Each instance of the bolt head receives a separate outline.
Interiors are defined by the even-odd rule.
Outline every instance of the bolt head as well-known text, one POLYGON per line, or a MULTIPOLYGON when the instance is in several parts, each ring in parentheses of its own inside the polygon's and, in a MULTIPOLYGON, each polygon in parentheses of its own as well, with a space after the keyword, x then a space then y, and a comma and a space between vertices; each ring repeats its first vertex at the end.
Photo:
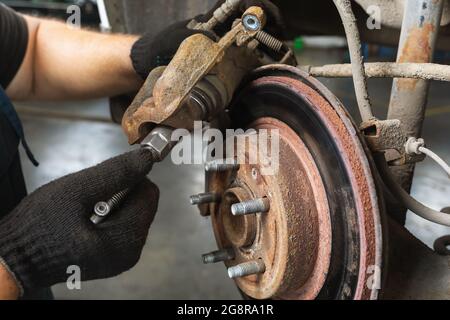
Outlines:
POLYGON ((158 127, 153 130, 141 144, 142 147, 148 149, 153 152, 155 152, 159 159, 157 160, 161 161, 167 156, 169 155, 171 150, 175 143, 172 139, 171 141, 172 129, 164 127, 158 127))
POLYGON ((108 203, 106 202, 99 202, 95 205, 94 210, 95 214, 101 217, 105 217, 109 213, 111 209, 108 203))
POLYGON ((247 30, 255 32, 255 31, 259 31, 261 27, 261 23, 258 18, 258 17, 252 14, 248 14, 243 17, 243 24, 244 26, 247 30))

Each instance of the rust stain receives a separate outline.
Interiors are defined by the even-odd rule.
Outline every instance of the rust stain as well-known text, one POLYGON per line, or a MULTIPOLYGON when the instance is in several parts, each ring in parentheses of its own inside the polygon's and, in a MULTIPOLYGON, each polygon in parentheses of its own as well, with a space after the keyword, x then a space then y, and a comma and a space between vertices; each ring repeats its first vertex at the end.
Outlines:
MULTIPOLYGON (((431 61, 432 53, 429 40, 431 35, 435 29, 434 25, 430 23, 426 23, 421 27, 415 27, 410 29, 408 38, 407 38, 400 56, 399 57, 398 62, 403 63, 416 63, 427 62, 431 61)), ((414 79, 398 79, 398 89, 403 90, 410 91, 415 90, 417 83, 422 80, 414 79)))

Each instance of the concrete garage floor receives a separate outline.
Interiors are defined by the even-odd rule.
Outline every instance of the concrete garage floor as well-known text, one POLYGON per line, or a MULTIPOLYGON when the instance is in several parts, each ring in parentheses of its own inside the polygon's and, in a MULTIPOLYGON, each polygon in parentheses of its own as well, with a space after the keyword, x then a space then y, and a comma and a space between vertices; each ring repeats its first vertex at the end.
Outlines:
MULTIPOLYGON (((174 166, 170 160, 156 166, 149 177, 160 187, 161 195, 159 211, 150 231, 149 238, 140 262, 135 268, 114 279, 83 283, 81 290, 69 291, 64 284, 53 287, 56 299, 239 299, 240 295, 228 277, 222 264, 204 266, 199 256, 216 248, 209 220, 199 216, 196 208, 189 205, 188 196, 203 191, 203 170, 201 166, 174 166)), ((35 169, 22 153, 22 158, 28 189, 31 192, 43 184, 69 173, 88 167, 108 158, 130 150, 119 126, 113 124, 42 118, 23 114, 22 117, 29 143, 41 165, 35 169)), ((448 138, 450 129, 450 97, 448 93, 448 84, 434 83, 431 88, 431 96, 424 131, 424 137, 431 149, 450 162, 450 142, 448 138)), ((450 205, 450 182, 435 164, 428 160, 418 165, 412 194, 425 203, 437 209, 450 205)), ((106 100, 81 103, 32 105, 37 108, 43 108, 73 113, 109 117, 106 100)), ((409 215, 407 227, 430 247, 437 237, 450 233, 450 228, 437 226, 413 215, 409 215)), ((377 114, 381 116, 385 113, 391 82, 387 80, 371 80, 369 85, 377 114)), ((355 102, 351 80, 323 80, 354 114, 355 102)), ((331 53, 328 49, 305 57, 304 64, 321 64, 317 59, 331 63, 340 60, 342 52, 331 53), (306 57, 313 56, 314 61, 306 57)))

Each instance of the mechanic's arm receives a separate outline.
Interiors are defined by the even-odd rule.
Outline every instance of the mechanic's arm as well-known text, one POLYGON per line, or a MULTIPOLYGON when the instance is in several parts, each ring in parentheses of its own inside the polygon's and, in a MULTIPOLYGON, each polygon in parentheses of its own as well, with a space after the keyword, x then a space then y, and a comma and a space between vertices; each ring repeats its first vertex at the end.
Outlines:
POLYGON ((28 44, 25 58, 17 74, 7 89, 8 95, 14 100, 73 100, 112 96, 138 90, 142 82, 142 78, 138 76, 133 67, 130 57, 130 51, 137 38, 136 36, 103 34, 96 32, 70 28, 66 23, 25 16, 28 27, 28 44))
MULTIPOLYGON (((14 100, 73 100, 112 96, 137 91, 140 87, 150 71, 157 66, 168 64, 183 40, 193 34, 200 32, 208 35, 207 32, 190 30, 186 27, 190 19, 170 26, 155 37, 153 33, 145 34, 141 37, 117 34, 103 34, 95 32, 70 28, 65 23, 25 16, 29 33, 27 50, 25 58, 17 74, 7 89, 8 95, 14 100)), ((268 15, 268 26, 275 25, 278 30, 282 23, 281 14, 276 6, 267 0, 244 0, 239 11, 243 12, 249 7, 255 5, 263 7, 268 15)), ((210 19, 215 8, 223 4, 224 0, 219 0, 212 10, 202 16, 198 16, 197 20, 205 22, 210 19)), ((235 18, 230 18, 230 27, 235 18)))

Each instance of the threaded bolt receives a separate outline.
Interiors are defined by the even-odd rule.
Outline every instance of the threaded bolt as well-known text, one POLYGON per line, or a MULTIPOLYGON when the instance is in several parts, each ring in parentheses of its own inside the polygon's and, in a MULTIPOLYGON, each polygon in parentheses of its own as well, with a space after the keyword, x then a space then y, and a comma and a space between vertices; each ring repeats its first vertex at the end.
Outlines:
POLYGON ((202 255, 203 263, 205 264, 209 264, 221 262, 226 261, 233 260, 235 257, 234 251, 231 249, 223 249, 221 250, 220 250, 209 253, 202 255))
POLYGON ((190 203, 193 205, 205 204, 219 202, 220 200, 220 195, 219 195, 215 193, 202 193, 200 194, 194 195, 190 197, 190 203))
POLYGON ((234 170, 238 170, 240 167, 236 160, 215 160, 207 163, 206 162, 205 169, 208 172, 222 172, 234 170))
POLYGON ((270 202, 268 198, 261 198, 259 199, 251 200, 243 202, 233 204, 231 207, 231 211, 234 216, 248 215, 249 214, 264 213, 268 212, 270 209, 270 202))
POLYGON ((266 268, 264 263, 262 259, 247 262, 228 268, 228 274, 231 279, 248 276, 250 275, 264 273, 266 268))
POLYGON ((100 223, 115 209, 120 206, 124 199, 126 198, 130 191, 130 189, 128 188, 112 196, 112 198, 107 201, 102 201, 97 203, 94 207, 94 214, 90 217, 91 222, 96 225, 100 223))
POLYGON ((112 197, 108 202, 108 203, 110 206, 111 210, 113 210, 121 205, 121 204, 125 199, 129 193, 131 191, 128 188, 124 190, 112 196, 112 197))

